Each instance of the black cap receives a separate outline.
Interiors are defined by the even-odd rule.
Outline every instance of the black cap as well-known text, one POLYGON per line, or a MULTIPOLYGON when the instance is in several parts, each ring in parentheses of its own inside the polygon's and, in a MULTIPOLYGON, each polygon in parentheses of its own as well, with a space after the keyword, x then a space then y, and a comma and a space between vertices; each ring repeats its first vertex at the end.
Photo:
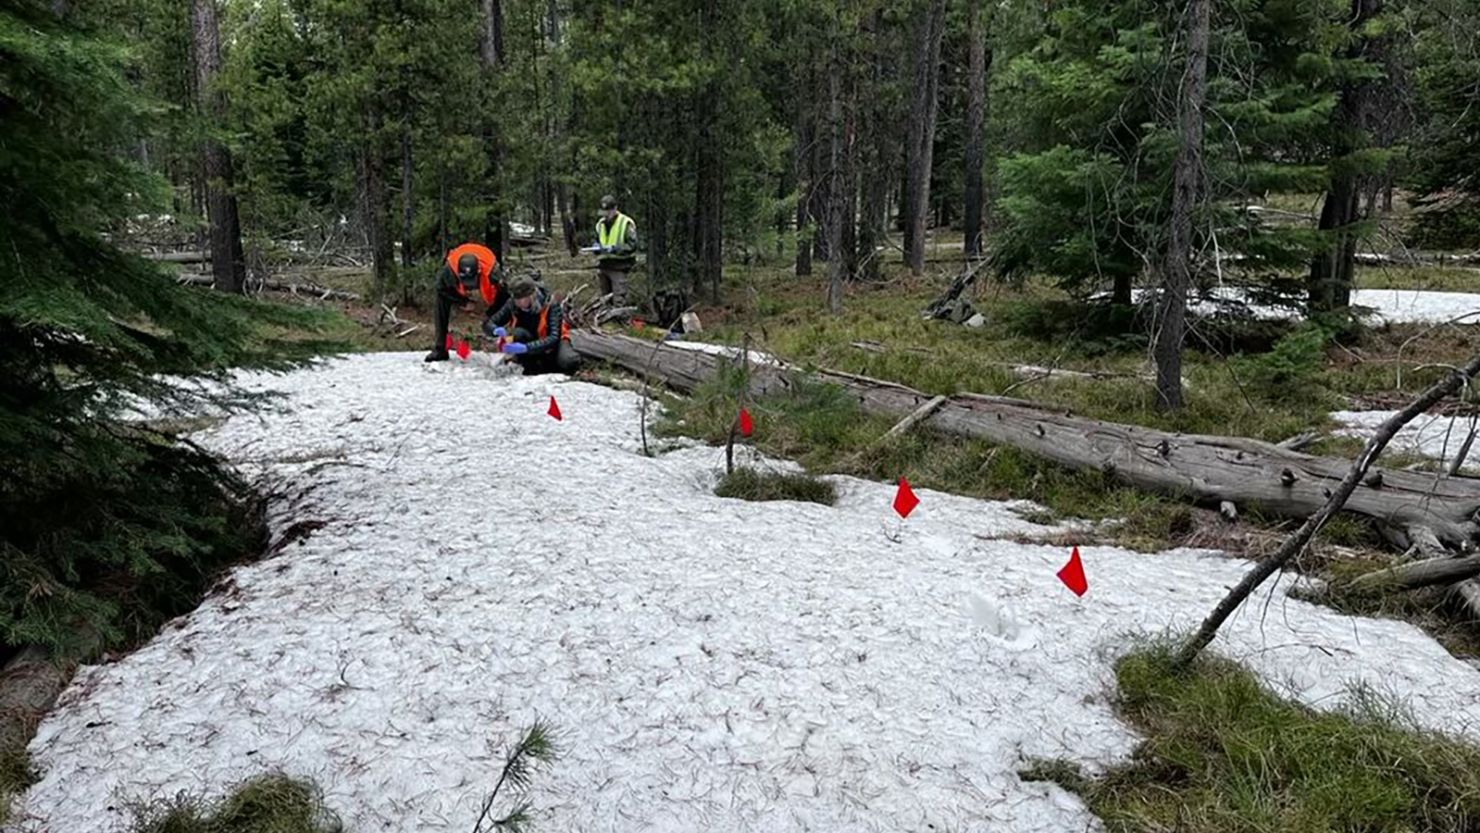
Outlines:
POLYGON ((617 207, 617 201, 615 195, 607 194, 602 197, 600 201, 600 207, 604 210, 612 209, 617 207))
POLYGON ((461 276, 468 277, 476 276, 479 272, 479 261, 475 254, 464 254, 459 258, 458 265, 458 271, 461 276))

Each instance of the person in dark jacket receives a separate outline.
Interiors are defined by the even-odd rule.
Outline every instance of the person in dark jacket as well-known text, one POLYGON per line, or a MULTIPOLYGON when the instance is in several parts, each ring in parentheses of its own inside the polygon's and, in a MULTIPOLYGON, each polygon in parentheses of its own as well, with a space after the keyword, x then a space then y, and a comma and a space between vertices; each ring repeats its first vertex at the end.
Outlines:
POLYGON ((514 281, 510 289, 511 298, 485 323, 485 333, 506 340, 501 349, 524 368, 527 375, 555 372, 571 374, 580 366, 580 360, 569 342, 567 325, 560 304, 548 291, 525 277, 514 281))
POLYGON ((497 260, 493 252, 486 247, 475 243, 465 243, 450 251, 438 272, 436 288, 434 328, 432 351, 425 358, 426 362, 448 361, 449 357, 447 342, 452 309, 457 306, 465 311, 473 311, 479 302, 483 305, 485 326, 488 319, 509 300, 508 292, 496 274, 497 260))

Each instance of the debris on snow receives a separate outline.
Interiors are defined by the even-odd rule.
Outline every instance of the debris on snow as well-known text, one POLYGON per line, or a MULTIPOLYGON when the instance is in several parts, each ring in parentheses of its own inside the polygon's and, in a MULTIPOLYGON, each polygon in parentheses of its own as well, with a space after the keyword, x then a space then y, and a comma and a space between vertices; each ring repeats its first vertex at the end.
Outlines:
MULTIPOLYGON (((593 831, 986 829, 1057 833, 1098 827, 1080 800, 1051 785, 1022 783, 1016 772, 1026 758, 1067 758, 1095 769, 1128 756, 1138 740, 1103 695, 1127 635, 1192 628, 1248 566, 1212 552, 1183 550, 1147 555, 1102 546, 1082 550, 1094 567, 1092 594, 1078 600, 1056 581, 1064 550, 1004 538, 1046 531, 1003 504, 920 490, 921 503, 906 523, 893 516, 894 485, 837 477, 838 505, 730 501, 708 492, 724 452, 696 446, 653 458, 640 454, 637 395, 553 377, 506 376, 475 363, 424 366, 416 353, 353 356, 285 376, 245 375, 250 388, 284 390, 283 408, 230 419, 195 438, 296 497, 272 503, 269 520, 279 541, 309 514, 324 526, 298 529, 278 555, 233 571, 231 596, 214 596, 127 658, 81 670, 29 747, 41 778, 17 804, 12 829, 29 833, 110 831, 123 822, 125 802, 187 791, 214 796, 244 778, 273 770, 315 779, 350 830, 467 831, 479 812, 480 787, 501 763, 487 745, 542 717, 560 730, 561 759, 532 788, 551 829, 593 831), (565 421, 548 419, 544 404, 558 392, 565 421), (305 464, 332 458, 355 466, 305 464)), ((1280 692, 1321 708, 1338 703, 1353 682, 1402 698, 1422 725, 1480 737, 1480 675, 1408 623, 1351 617, 1279 595, 1238 612, 1214 644, 1280 692)))

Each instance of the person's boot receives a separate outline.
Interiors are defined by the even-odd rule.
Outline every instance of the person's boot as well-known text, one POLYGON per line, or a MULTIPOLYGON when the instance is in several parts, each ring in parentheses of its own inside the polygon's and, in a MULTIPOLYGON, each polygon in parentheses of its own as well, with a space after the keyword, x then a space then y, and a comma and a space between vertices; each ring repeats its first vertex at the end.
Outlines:
POLYGON ((448 361, 451 357, 446 349, 435 349, 428 353, 424 360, 427 363, 448 361))

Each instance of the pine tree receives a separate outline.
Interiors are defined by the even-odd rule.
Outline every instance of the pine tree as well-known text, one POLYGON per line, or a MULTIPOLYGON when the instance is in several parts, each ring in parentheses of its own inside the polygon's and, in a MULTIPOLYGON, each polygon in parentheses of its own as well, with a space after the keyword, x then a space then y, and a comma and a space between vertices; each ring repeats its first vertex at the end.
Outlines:
POLYGON ((249 363, 250 302, 181 287, 157 268, 110 245, 105 235, 120 228, 122 217, 167 203, 165 183, 123 159, 159 108, 138 96, 122 75, 123 53, 54 15, 48 2, 10 2, 0 9, 0 197, 8 211, 0 230, 0 501, 0 642, 73 649, 125 638, 186 607, 214 566, 241 553, 252 530, 243 517, 238 485, 210 457, 123 415, 132 407, 172 409, 201 396, 172 378, 193 374, 218 374, 230 363, 249 363))

